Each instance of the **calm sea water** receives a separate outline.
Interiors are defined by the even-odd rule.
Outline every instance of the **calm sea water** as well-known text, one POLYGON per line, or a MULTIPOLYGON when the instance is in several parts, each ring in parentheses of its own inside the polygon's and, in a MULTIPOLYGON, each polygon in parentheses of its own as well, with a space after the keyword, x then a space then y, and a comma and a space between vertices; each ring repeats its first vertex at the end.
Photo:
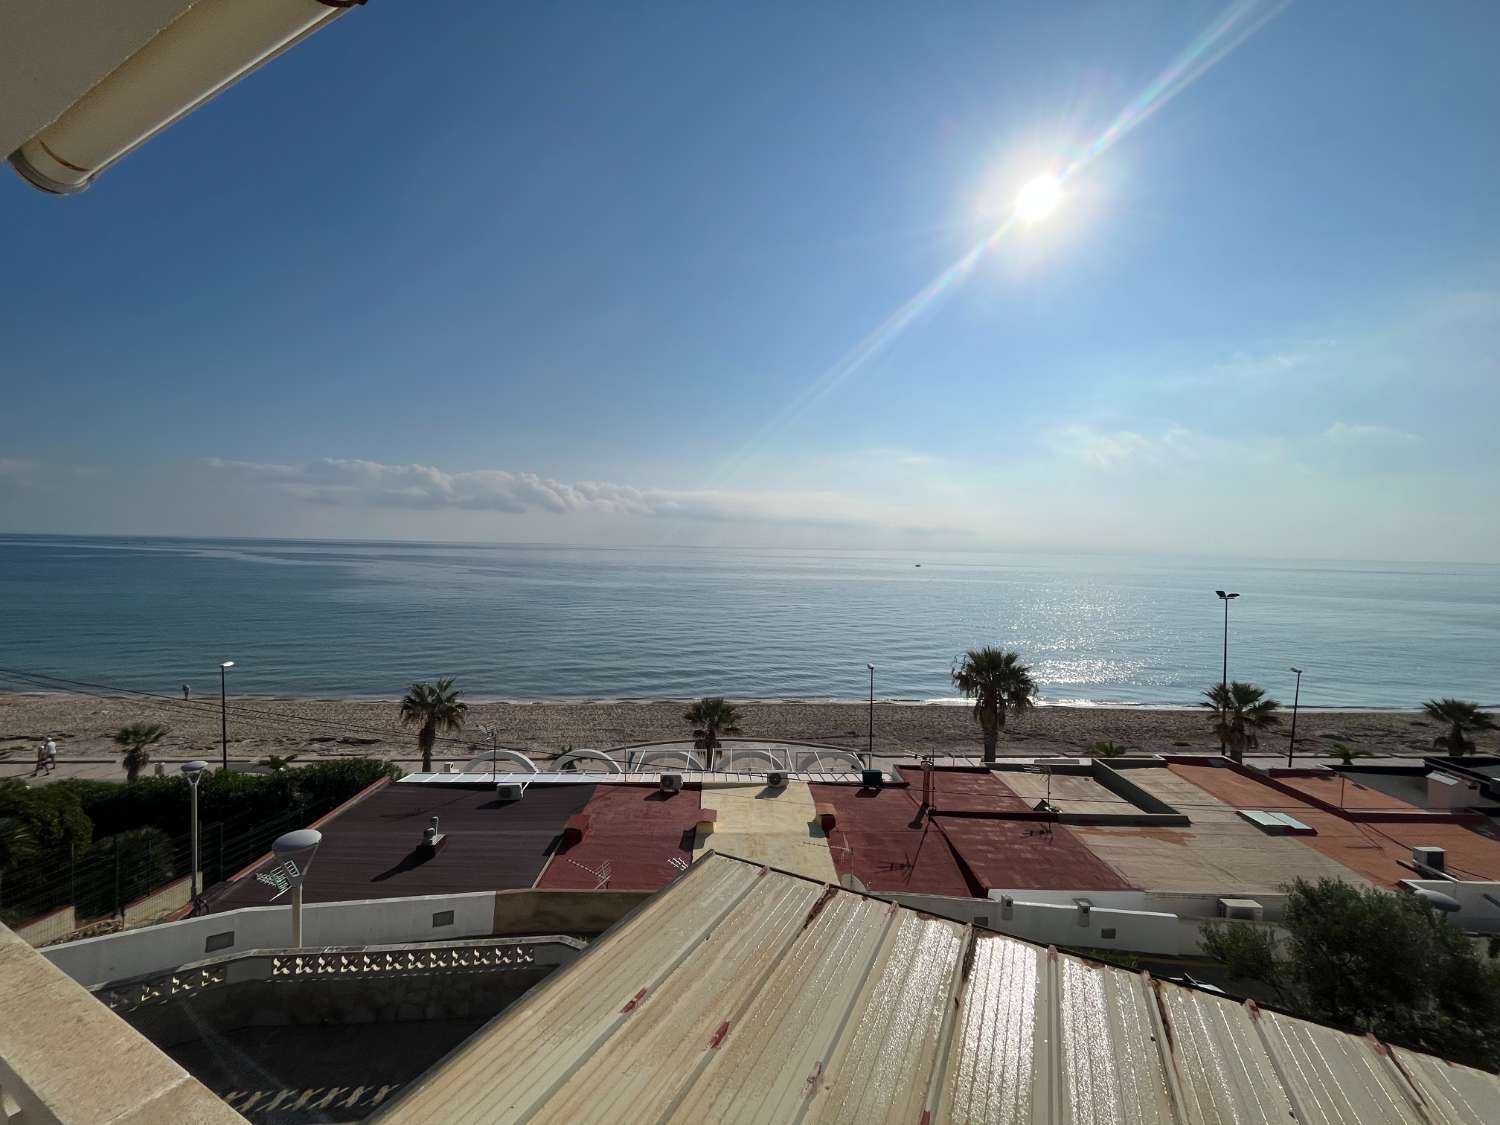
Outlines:
MULTIPOLYGON (((1445 565, 1233 562, 1139 557, 882 553, 785 550, 646 549, 0 536, 0 667, 138 689, 173 692, 186 680, 202 695, 217 691, 217 662, 233 658, 232 688, 239 693, 391 697, 416 678, 453 675, 474 699, 673 699, 714 692, 742 698, 861 699, 868 690, 866 662, 877 664, 876 695, 883 700, 949 699, 951 662, 964 648, 986 642, 1019 649, 1030 662, 1048 702, 1187 705, 1220 676, 1223 617, 1215 587, 1238 590, 1230 615, 1230 676, 1255 680, 1290 703, 1294 664, 1305 669, 1302 702, 1313 707, 1411 707, 1436 693, 1500 703, 1500 567, 1445 565)), ((27 690, 35 686, 0 672, 0 686, 27 690)))

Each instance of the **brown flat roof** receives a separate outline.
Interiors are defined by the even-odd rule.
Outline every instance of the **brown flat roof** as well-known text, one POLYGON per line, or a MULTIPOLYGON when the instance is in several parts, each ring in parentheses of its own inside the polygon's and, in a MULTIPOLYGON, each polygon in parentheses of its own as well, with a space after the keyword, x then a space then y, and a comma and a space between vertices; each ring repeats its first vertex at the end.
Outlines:
MULTIPOLYGON (((597 786, 587 784, 533 785, 519 802, 500 802, 492 788, 473 789, 455 786, 391 785, 377 791, 321 825, 323 840, 311 864, 303 890, 307 903, 525 888, 533 886, 567 819, 585 807, 597 786), (434 856, 424 860, 415 854, 425 829, 434 814, 447 840, 434 856)), ((268 903, 274 891, 251 875, 245 876, 212 904, 215 912, 268 903)))
POLYGON ((834 807, 836 825, 827 834, 834 865, 840 875, 853 874, 871 891, 915 893, 961 897, 982 896, 984 890, 967 879, 944 832, 932 825, 912 826, 919 807, 920 789, 884 788, 872 791, 852 785, 810 784, 814 801, 834 807))
MULTIPOLYGON (((1321 809, 1229 768, 1172 763, 1169 769, 1236 808, 1284 811, 1315 829, 1315 836, 1265 838, 1293 840, 1384 886, 1395 887, 1400 880, 1421 877, 1400 861, 1410 862, 1413 846, 1445 847, 1449 872, 1461 878, 1500 880, 1500 842, 1478 834, 1457 823, 1358 823, 1321 809)), ((1286 869, 1280 882, 1288 882, 1298 875, 1314 879, 1317 873, 1286 869)), ((1375 793, 1351 781, 1346 784, 1345 800, 1354 807, 1351 795, 1356 788, 1366 794, 1375 793)), ((1377 793, 1364 808, 1388 808, 1375 802, 1375 798, 1391 803, 1395 799, 1377 793)), ((1333 803, 1338 804, 1338 782, 1332 779, 1333 803)), ((1316 796, 1328 801, 1327 788, 1319 787, 1316 796)), ((1283 783, 1310 779, 1279 778, 1283 783)))
POLYGON ((590 822, 580 841, 552 856, 538 885, 550 889, 595 889, 607 863, 610 890, 654 890, 669 883, 682 871, 670 862, 673 857, 691 862, 694 826, 700 814, 700 790, 690 789, 672 794, 663 793, 654 785, 607 784, 595 786, 593 795, 582 811, 590 822))

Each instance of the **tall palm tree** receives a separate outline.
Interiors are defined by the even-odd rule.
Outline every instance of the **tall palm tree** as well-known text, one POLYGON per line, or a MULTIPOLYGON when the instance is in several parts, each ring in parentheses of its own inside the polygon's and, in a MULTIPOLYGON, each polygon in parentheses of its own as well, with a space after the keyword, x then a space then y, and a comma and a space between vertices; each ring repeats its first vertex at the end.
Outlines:
POLYGON ((705 765, 712 769, 715 750, 720 746, 720 735, 734 735, 740 733, 739 722, 740 716, 735 706, 721 697, 705 697, 694 703, 684 715, 684 719, 694 726, 693 734, 695 748, 704 750, 708 753, 705 765))
POLYGON ((453 686, 453 680, 450 676, 431 683, 413 683, 400 704, 400 719, 403 725, 419 724, 418 740, 422 758, 422 773, 432 773, 432 751, 439 731, 457 732, 463 728, 468 705, 460 699, 462 692, 453 686))
POLYGON ((1497 729, 1493 718, 1479 709, 1479 704, 1448 698, 1438 700, 1428 700, 1423 705, 1423 711, 1428 717, 1448 725, 1449 732, 1434 739, 1434 746, 1445 749, 1450 756, 1459 757, 1474 750, 1474 741, 1466 736, 1471 732, 1482 732, 1497 729))
POLYGON ((1250 683, 1233 681, 1226 686, 1221 683, 1202 693, 1205 698, 1202 705, 1213 710, 1214 731, 1234 761, 1241 762, 1247 749, 1258 748, 1258 732, 1280 724, 1280 716, 1274 713, 1281 707, 1278 701, 1265 697, 1265 691, 1250 683))
POLYGON ((120 728, 113 737, 114 741, 124 749, 123 763, 127 776, 127 783, 136 782, 139 773, 150 761, 150 747, 158 743, 168 732, 168 728, 154 723, 138 722, 120 728))
POLYGON ((953 683, 964 696, 974 700, 974 713, 983 731, 984 762, 995 763, 998 737, 1006 724, 1007 715, 1022 715, 1034 706, 1037 689, 1027 666, 1022 663, 1017 653, 990 647, 968 650, 955 664, 951 673, 953 683))

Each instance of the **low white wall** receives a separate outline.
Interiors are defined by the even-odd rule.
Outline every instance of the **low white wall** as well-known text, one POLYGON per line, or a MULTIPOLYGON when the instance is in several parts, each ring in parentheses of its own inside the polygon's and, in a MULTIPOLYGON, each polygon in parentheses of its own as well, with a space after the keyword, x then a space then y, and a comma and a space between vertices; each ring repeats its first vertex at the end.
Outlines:
MULTIPOLYGON (((212 956, 268 948, 285 948, 291 941, 290 895, 284 905, 245 908, 56 945, 40 952, 75 981, 88 986, 171 969, 212 956), (209 949, 209 937, 227 934, 233 938, 209 949)), ((383 944, 489 936, 494 926, 495 892, 475 892, 466 894, 310 904, 304 908, 304 947, 383 944), (453 910, 454 923, 438 928, 432 925, 433 914, 453 910)))
MULTIPOLYGON (((1086 924, 1080 922, 1081 912, 1070 902, 1064 904, 1014 901, 1008 913, 1000 901, 905 894, 882 895, 912 907, 963 922, 971 922, 1014 937, 1045 944, 1098 948, 1171 956, 1196 952, 1195 946, 1184 949, 1185 940, 1191 941, 1193 931, 1176 914, 1092 906, 1086 924), (1104 936, 1107 930, 1113 930, 1113 936, 1104 936)), ((1097 904, 1099 896, 1081 895, 1097 904)))
POLYGON ((1487 900, 1486 896, 1500 901, 1500 881, 1467 881, 1453 882, 1442 880, 1411 879, 1402 881, 1407 887, 1432 889, 1460 902, 1461 910, 1448 916, 1450 923, 1462 929, 1487 934, 1500 933, 1500 907, 1487 900))
POLYGON ((1279 894, 1252 894, 1227 890, 1220 894, 1188 894, 1135 891, 1081 891, 1021 889, 1017 890, 989 890, 988 898, 997 902, 1007 896, 1018 902, 1072 906, 1075 899, 1086 898, 1097 908, 1166 913, 1199 920, 1211 920, 1218 917, 1218 898, 1251 898, 1261 903, 1266 921, 1274 921, 1280 918, 1286 895, 1279 894))

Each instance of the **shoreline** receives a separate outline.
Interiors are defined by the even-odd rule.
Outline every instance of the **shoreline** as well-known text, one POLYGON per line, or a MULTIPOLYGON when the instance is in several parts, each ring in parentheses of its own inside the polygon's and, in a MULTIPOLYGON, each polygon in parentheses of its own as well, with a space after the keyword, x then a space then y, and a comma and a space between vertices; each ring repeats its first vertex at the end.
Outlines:
MULTIPOLYGON (((219 697, 118 696, 0 692, 0 776, 22 776, 33 764, 37 742, 50 736, 58 743, 59 760, 118 761, 113 732, 131 722, 155 722, 170 729, 153 754, 154 761, 217 760, 221 754, 219 697)), ((439 740, 433 756, 438 762, 464 761, 494 743, 545 760, 577 747, 608 750, 629 745, 691 738, 682 700, 489 702, 471 698, 465 730, 439 740)), ((228 702, 229 758, 242 762, 295 753, 301 761, 364 755, 409 762, 417 756, 415 731, 400 726, 395 701, 236 695, 228 702)), ((1000 740, 1000 753, 1009 756, 1080 755, 1096 742, 1109 740, 1139 753, 1216 753, 1218 748, 1205 708, 1045 705, 1009 722, 1000 740)), ((1371 754, 1414 756, 1430 753, 1441 726, 1412 711, 1299 708, 1297 755, 1323 761, 1337 743, 1371 754)), ((911 760, 922 754, 979 756, 983 738, 968 705, 876 701, 874 712, 874 754, 886 760, 911 760)), ((868 739, 869 701, 737 701, 742 738, 809 742, 864 752, 868 739)), ((1286 752, 1290 716, 1261 738, 1260 753, 1286 752)), ((1478 739, 1480 753, 1500 753, 1500 735, 1487 734, 1478 739)))
MULTIPOLYGON (((701 697, 645 696, 641 697, 597 696, 517 697, 478 695, 465 692, 461 698, 471 706, 525 707, 538 705, 568 707, 636 706, 689 706, 701 697)), ((1037 700, 1035 708, 1045 711, 1055 710, 1151 712, 1203 714, 1206 708, 1199 703, 1068 700, 1037 700)), ((349 704, 396 707, 399 697, 379 695, 318 695, 237 693, 229 695, 229 708, 259 703, 288 704, 349 704)), ((86 693, 44 689, 24 690, 0 689, 0 698, 94 698, 177 704, 185 701, 162 693, 86 693)), ((725 697, 736 706, 804 706, 869 707, 869 697, 755 697, 735 696, 725 697)), ((1300 705, 1298 715, 1335 714, 1420 715, 1420 708, 1370 705, 1300 705)), ((962 698, 876 697, 875 706, 969 708, 972 702, 962 698)), ((218 704, 219 696, 211 692, 192 697, 191 705, 218 704)), ((1500 704, 1480 704, 1481 710, 1500 710, 1500 704)), ((1292 708, 1284 705, 1282 713, 1289 716, 1292 708)))

